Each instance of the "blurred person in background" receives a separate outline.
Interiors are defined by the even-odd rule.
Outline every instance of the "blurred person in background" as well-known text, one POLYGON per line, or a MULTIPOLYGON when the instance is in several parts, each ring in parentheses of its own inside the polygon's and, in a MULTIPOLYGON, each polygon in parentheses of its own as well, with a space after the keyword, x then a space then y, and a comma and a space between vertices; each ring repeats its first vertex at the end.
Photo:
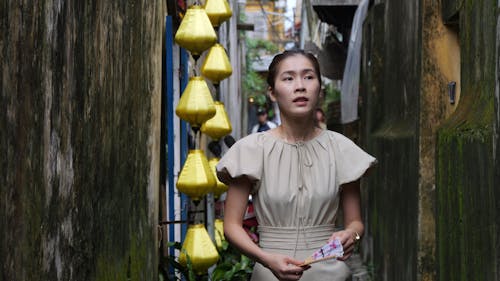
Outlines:
POLYGON ((251 131, 251 133, 263 132, 277 127, 277 125, 273 122, 268 120, 268 115, 267 111, 263 108, 259 108, 257 111, 257 115, 258 123, 254 125, 251 131))
POLYGON ((318 127, 325 130, 327 127, 325 115, 324 111, 320 108, 319 107, 315 109, 315 114, 317 125, 318 127))

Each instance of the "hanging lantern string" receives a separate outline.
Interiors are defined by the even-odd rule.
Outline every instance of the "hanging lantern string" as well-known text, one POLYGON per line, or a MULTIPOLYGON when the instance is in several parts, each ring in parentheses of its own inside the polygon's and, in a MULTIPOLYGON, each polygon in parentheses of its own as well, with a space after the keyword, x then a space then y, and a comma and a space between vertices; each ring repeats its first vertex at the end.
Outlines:
POLYGON ((194 133, 194 139, 195 149, 200 149, 201 136, 200 132, 200 128, 198 127, 192 127, 192 129, 194 133))
POLYGON ((163 225, 176 224, 193 224, 196 222, 195 215, 199 213, 203 213, 203 214, 207 211, 203 210, 188 210, 188 219, 186 220, 173 220, 161 221, 158 223, 161 227, 163 225))
POLYGON ((214 85, 215 91, 216 100, 219 101, 221 100, 221 94, 220 90, 219 83, 215 83, 214 85))
MULTIPOLYGON (((206 215, 206 210, 195 209, 193 210, 189 210, 187 215, 189 224, 194 224, 203 223, 203 219, 206 215)), ((197 200, 192 202, 195 204, 195 208, 198 208, 200 202, 201 201, 197 200)))
POLYGON ((197 71, 197 66, 198 60, 200 57, 200 55, 191 54, 194 60, 194 70, 195 76, 198 76, 197 71))
POLYGON ((191 57, 194 59, 193 70, 194 76, 199 76, 198 73, 198 65, 197 67, 199 57, 200 57, 199 55, 195 55, 191 53, 191 57))

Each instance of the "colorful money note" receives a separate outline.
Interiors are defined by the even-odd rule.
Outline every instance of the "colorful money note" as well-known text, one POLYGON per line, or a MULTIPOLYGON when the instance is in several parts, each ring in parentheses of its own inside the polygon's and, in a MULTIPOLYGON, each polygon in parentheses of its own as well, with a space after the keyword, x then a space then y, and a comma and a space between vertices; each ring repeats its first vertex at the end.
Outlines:
POLYGON ((340 240, 336 239, 331 241, 330 241, 312 254, 311 256, 306 259, 302 265, 303 266, 317 262, 335 258, 342 257, 343 255, 343 248, 341 243, 340 240))

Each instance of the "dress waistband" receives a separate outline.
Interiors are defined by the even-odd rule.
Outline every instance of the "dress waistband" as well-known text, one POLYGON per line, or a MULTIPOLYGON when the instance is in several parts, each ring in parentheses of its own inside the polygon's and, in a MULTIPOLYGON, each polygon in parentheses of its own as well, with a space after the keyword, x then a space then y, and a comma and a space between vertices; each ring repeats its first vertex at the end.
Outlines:
POLYGON ((271 249, 294 250, 292 249, 301 250, 315 249, 324 245, 335 230, 335 227, 332 223, 327 225, 291 227, 279 227, 263 226, 259 225, 258 229, 259 235, 259 243, 262 248, 271 249))

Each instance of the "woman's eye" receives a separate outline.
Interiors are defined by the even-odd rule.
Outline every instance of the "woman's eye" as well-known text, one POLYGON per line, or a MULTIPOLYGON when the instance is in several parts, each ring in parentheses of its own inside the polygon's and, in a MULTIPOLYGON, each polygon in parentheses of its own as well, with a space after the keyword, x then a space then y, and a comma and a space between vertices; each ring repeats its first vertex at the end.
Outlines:
POLYGON ((306 78, 304 79, 309 80, 314 79, 314 76, 310 75, 304 77, 306 78))
POLYGON ((283 81, 290 81, 294 79, 291 77, 285 77, 284 76, 283 81))

